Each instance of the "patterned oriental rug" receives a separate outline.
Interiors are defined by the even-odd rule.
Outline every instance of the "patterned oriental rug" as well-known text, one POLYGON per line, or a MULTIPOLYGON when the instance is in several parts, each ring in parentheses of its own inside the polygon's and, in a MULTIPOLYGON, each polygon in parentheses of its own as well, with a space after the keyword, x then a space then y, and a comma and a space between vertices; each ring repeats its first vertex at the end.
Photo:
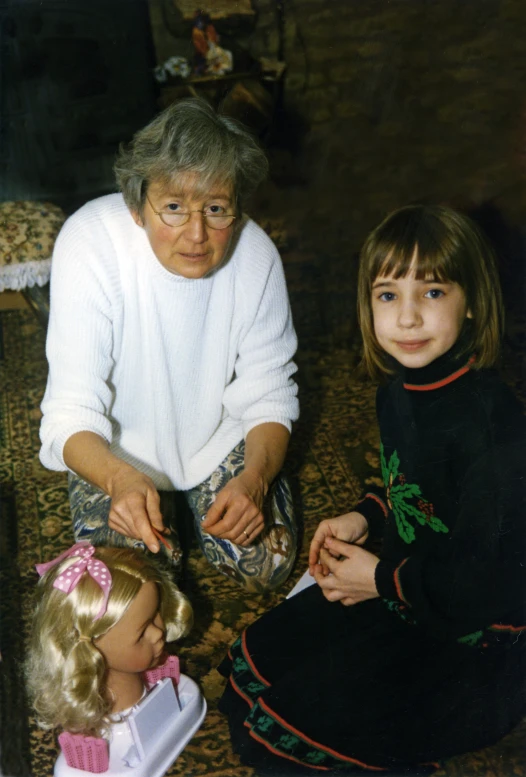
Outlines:
MULTIPOLYGON (((201 556, 195 543, 191 544, 185 589, 195 607, 196 625, 191 635, 178 645, 183 671, 199 683, 207 699, 208 713, 203 725, 168 773, 172 776, 251 777, 254 771, 241 765, 231 749, 226 721, 216 708, 224 681, 215 669, 240 631, 266 610, 281 601, 306 568, 308 545, 319 520, 347 511, 367 484, 378 483, 378 441, 374 413, 374 386, 357 378, 358 346, 350 338, 334 337, 325 308, 341 299, 342 289, 338 279, 325 279, 322 299, 314 277, 323 271, 317 261, 289 244, 282 247, 300 342, 298 357, 302 415, 293 435, 288 462, 298 515, 303 518, 303 537, 298 561, 290 581, 277 593, 261 596, 242 594, 234 583, 213 570, 201 556)), ((3 774, 12 777, 50 777, 58 751, 52 734, 40 731, 27 707, 20 671, 28 625, 31 593, 36 582, 35 563, 54 557, 72 543, 65 474, 46 471, 38 461, 40 410, 47 372, 44 329, 30 310, 1 312, 0 431, 2 448, 1 473, 0 586, 1 713, 0 746, 3 774)), ((524 743, 526 725, 522 724, 497 746, 450 760, 436 777, 512 777, 526 774, 524 743)), ((524 328, 521 322, 507 351, 516 369, 507 371, 517 390, 523 389, 518 367, 524 352, 524 328)), ((345 289, 348 299, 352 299, 352 289, 345 289)))

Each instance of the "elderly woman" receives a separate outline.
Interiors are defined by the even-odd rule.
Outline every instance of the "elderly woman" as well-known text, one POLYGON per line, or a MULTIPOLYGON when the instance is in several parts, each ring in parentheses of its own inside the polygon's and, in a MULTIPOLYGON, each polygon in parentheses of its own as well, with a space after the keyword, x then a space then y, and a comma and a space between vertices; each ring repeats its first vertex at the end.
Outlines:
POLYGON ((69 490, 75 538, 99 544, 141 546, 158 553, 167 543, 178 554, 173 528, 164 525, 159 491, 183 491, 192 511, 200 545, 210 563, 251 591, 277 588, 287 577, 293 564, 297 540, 289 487, 281 474, 292 422, 298 417, 297 387, 291 376, 297 370, 292 360, 297 345, 280 257, 265 232, 241 212, 244 201, 267 174, 266 158, 249 133, 233 120, 220 116, 201 100, 184 100, 171 106, 135 135, 128 148, 121 148, 115 168, 121 192, 90 201, 67 220, 57 240, 52 264, 51 307, 47 346, 49 375, 43 406, 41 462, 50 469, 69 470, 69 490))

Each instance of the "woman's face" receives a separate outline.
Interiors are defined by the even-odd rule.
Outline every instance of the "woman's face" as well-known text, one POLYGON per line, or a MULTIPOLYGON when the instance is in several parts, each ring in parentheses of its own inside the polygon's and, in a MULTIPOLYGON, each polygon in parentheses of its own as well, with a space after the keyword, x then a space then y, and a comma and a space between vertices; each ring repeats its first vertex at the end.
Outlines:
POLYGON ((234 195, 231 187, 224 184, 216 184, 209 193, 204 194, 199 191, 196 175, 188 174, 168 188, 158 183, 154 183, 149 186, 142 216, 132 212, 135 222, 145 230, 152 248, 158 260, 168 271, 189 279, 199 279, 205 277, 222 263, 229 249, 234 229, 234 225, 224 229, 213 229, 207 226, 202 211, 213 206, 224 208, 226 213, 235 213, 234 195), (181 226, 175 227, 165 225, 156 211, 191 212, 189 220, 181 226))

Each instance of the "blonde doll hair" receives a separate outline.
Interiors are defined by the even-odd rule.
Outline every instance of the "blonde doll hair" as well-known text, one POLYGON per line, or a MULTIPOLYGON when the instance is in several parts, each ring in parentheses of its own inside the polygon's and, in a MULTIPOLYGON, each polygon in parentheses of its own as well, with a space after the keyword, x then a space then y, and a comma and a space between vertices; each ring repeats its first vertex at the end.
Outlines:
POLYGON ((178 639, 188 634, 193 622, 192 608, 186 596, 179 591, 168 571, 146 556, 142 551, 127 548, 99 547, 93 557, 104 562, 111 573, 112 583, 106 611, 99 619, 95 620, 103 599, 103 591, 86 572, 68 595, 53 587, 54 579, 78 559, 70 557, 50 569, 39 581, 36 593, 37 602, 31 626, 31 635, 25 669, 28 690, 42 728, 60 728, 75 733, 99 736, 108 728, 112 700, 104 689, 106 670, 105 661, 95 642, 117 624, 145 582, 156 582, 159 593, 159 611, 165 624, 167 641, 178 639))
POLYGON ((372 309, 372 285, 379 275, 405 277, 411 268, 416 250, 416 276, 419 280, 428 278, 441 282, 456 282, 463 289, 471 316, 464 328, 465 353, 475 354, 474 369, 492 366, 497 360, 503 328, 503 307, 499 278, 493 251, 477 226, 467 217, 448 207, 427 205, 409 205, 393 212, 369 235, 361 251, 358 281, 358 315, 364 344, 363 365, 371 377, 378 378, 392 372, 388 359, 375 338, 372 309))

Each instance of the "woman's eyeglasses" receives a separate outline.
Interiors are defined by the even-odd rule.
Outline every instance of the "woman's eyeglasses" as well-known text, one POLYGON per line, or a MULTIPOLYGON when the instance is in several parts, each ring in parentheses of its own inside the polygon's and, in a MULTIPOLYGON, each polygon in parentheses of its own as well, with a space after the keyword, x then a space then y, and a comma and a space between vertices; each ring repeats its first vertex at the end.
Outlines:
POLYGON ((147 195, 146 197, 154 213, 159 216, 163 223, 170 227, 177 227, 182 226, 189 221, 191 213, 196 212, 202 214, 206 225, 210 228, 219 230, 227 228, 232 225, 237 216, 229 214, 219 214, 210 212, 206 209, 185 212, 157 211, 153 206, 147 195))

